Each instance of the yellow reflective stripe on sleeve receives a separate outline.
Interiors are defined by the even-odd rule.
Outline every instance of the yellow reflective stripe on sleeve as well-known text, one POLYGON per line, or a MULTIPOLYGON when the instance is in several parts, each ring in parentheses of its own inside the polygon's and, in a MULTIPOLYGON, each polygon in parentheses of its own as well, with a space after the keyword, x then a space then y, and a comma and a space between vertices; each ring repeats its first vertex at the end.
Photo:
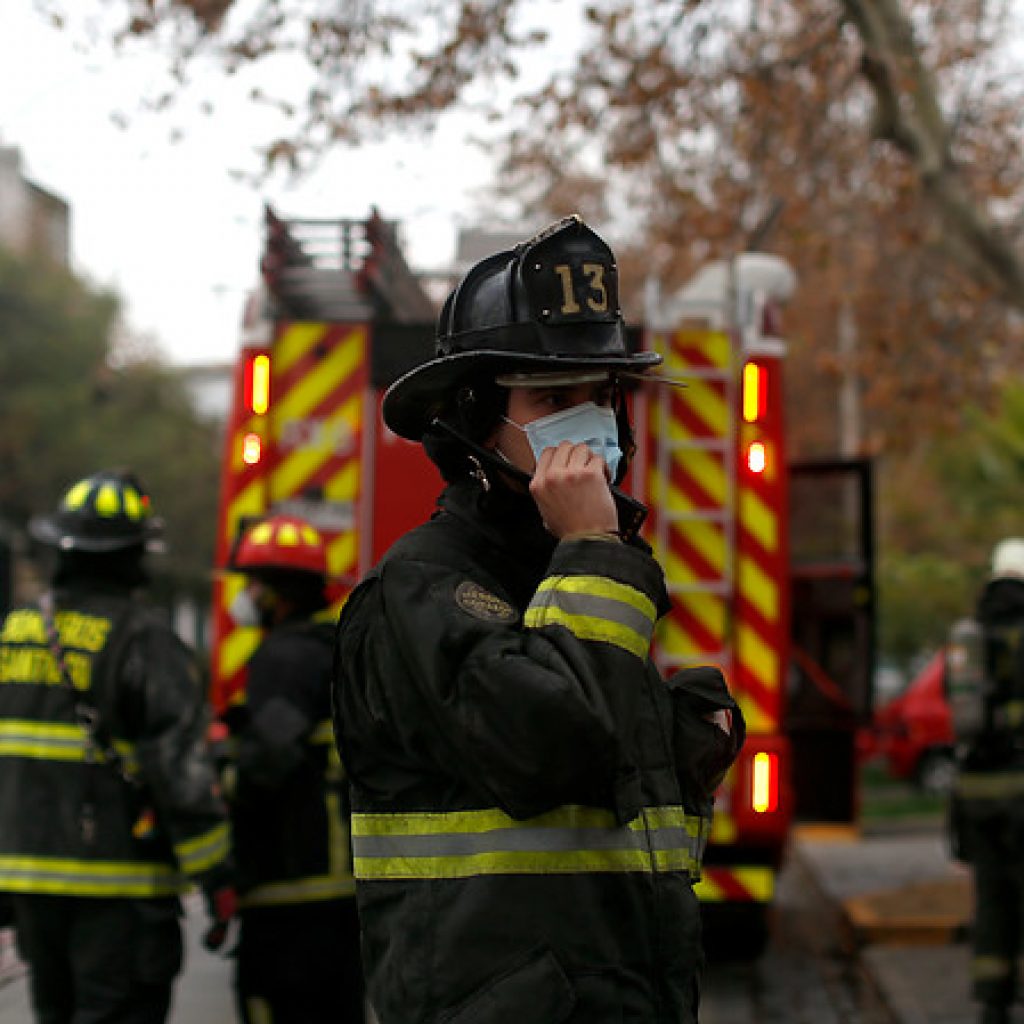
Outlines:
POLYGON ((581 640, 597 640, 614 644, 641 658, 647 656, 657 616, 655 605, 646 595, 631 586, 600 576, 554 576, 543 580, 526 611, 524 622, 527 627, 536 629, 551 625, 563 626, 581 640))
POLYGON ((569 805, 521 822, 496 809, 453 812, 417 812, 386 814, 352 814, 352 834, 356 878, 365 880, 455 878, 492 874, 538 874, 652 872, 665 869, 696 875, 708 825, 686 814, 680 806, 648 808, 626 826, 617 826, 610 811, 569 805))
POLYGON ((656 828, 684 828, 689 842, 683 850, 657 851, 656 858, 659 870, 690 870, 692 880, 696 882, 700 876, 700 870, 712 826, 712 818, 686 814, 681 808, 671 807, 655 807, 645 809, 643 813, 649 826, 656 828), (680 860, 679 853, 685 853, 685 864, 680 860))
POLYGON ((538 587, 538 594, 556 591, 562 594, 570 594, 585 597, 602 599, 632 608, 648 621, 652 623, 657 619, 657 611, 654 602, 635 587, 601 576, 574 575, 568 576, 546 577, 538 587))
POLYGON ((180 876, 169 865, 140 862, 119 862, 89 861, 66 858, 11 856, 0 855, 0 891, 61 895, 105 896, 157 896, 174 895, 182 892, 185 886, 180 876))
POLYGON ((175 844, 174 848, 181 870, 190 875, 199 874, 225 859, 230 849, 230 835, 228 823, 222 823, 207 832, 180 843, 175 844))
MULTIPOLYGON (((498 808, 449 812, 354 813, 352 819, 352 833, 354 837, 385 835, 437 835, 455 832, 480 832, 517 827, 517 821, 498 808)), ((613 813, 604 809, 572 805, 567 805, 528 820, 533 827, 615 828, 615 819, 613 813)))
POLYGON ((355 890, 355 880, 353 876, 335 878, 329 875, 325 875, 285 882, 268 883, 254 888, 238 901, 242 908, 249 908, 324 901, 352 896, 355 890))
POLYGON ((954 787, 956 794, 968 800, 977 799, 993 799, 1024 796, 1024 772, 996 772, 986 773, 964 772, 955 780, 954 787))
MULTIPOLYGON (((101 762, 105 759, 100 751, 92 749, 87 732, 82 725, 71 723, 55 723, 8 719, 0 721, 0 756, 22 757, 35 759, 80 762, 90 757, 101 762)), ((127 770, 134 771, 136 767, 134 745, 126 741, 117 740, 114 747, 124 759, 127 770)))

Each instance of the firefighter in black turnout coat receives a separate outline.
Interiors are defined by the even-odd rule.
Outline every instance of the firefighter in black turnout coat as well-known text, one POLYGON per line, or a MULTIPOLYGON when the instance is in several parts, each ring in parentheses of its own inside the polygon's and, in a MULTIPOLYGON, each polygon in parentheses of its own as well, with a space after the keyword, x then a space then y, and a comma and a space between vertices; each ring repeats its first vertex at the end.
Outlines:
POLYGON ((472 268, 447 301, 440 318, 437 357, 398 380, 384 398, 384 420, 395 433, 421 442, 448 482, 433 519, 401 538, 349 598, 340 621, 335 654, 335 730, 352 786, 354 860, 370 1000, 384 1024, 420 1024, 694 1022, 702 957, 698 905, 692 888, 709 828, 712 792, 742 742, 742 719, 717 669, 694 669, 663 680, 648 656, 655 623, 668 607, 662 572, 634 530, 636 508, 610 489, 625 474, 632 447, 624 390, 660 360, 654 353, 627 351, 612 251, 574 216, 472 268))
POLYGON ((334 620, 328 613, 325 589, 327 567, 325 541, 311 524, 294 516, 276 515, 248 527, 232 557, 232 567, 247 576, 232 610, 239 624, 264 627, 268 632, 248 665, 245 704, 228 715, 235 739, 235 782, 229 789, 235 835, 241 922, 236 981, 241 1019, 254 1024, 362 1024, 364 999, 348 825, 347 797, 330 721, 330 676, 334 620))
POLYGON ((951 679, 947 662, 947 686, 951 685, 950 704, 958 740, 959 770, 951 797, 954 855, 973 866, 975 907, 971 968, 973 995, 981 1006, 981 1024, 1007 1024, 1019 987, 1019 959, 1024 952, 1024 538, 1010 538, 1000 542, 993 551, 991 576, 979 593, 974 619, 957 625, 949 650, 965 662, 951 679), (973 635, 976 643, 962 643, 973 635))
POLYGON ((69 488, 55 514, 32 520, 30 531, 59 552, 52 592, 37 605, 12 610, 0 631, 0 889, 13 893, 18 947, 29 968, 32 1005, 39 1024, 102 1022, 158 1024, 166 1019, 173 981, 182 963, 179 893, 193 881, 205 891, 212 916, 222 925, 232 912, 229 829, 205 735, 207 720, 203 686, 192 656, 164 621, 140 602, 145 547, 160 531, 145 492, 132 473, 112 471, 89 476, 69 488))

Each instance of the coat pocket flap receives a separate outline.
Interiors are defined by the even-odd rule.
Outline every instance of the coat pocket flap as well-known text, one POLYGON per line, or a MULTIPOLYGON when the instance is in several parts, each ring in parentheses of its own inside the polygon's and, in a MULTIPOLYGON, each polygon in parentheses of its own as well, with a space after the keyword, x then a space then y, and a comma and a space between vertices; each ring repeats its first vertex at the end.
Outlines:
POLYGON ((445 1024, 562 1024, 572 1012, 576 999, 572 986, 553 953, 546 949, 538 949, 531 952, 526 960, 488 982, 478 990, 450 1016, 439 1018, 445 1024))

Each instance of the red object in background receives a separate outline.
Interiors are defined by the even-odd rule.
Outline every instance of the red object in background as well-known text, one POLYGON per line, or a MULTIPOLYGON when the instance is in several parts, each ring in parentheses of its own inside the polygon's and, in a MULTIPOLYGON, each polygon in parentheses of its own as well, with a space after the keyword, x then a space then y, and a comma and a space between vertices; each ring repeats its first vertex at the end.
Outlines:
POLYGON ((399 437, 384 425, 381 410, 382 394, 376 394, 372 491, 372 522, 367 524, 367 536, 371 537, 371 549, 364 554, 363 572, 368 571, 400 536, 429 519, 444 483, 437 468, 429 459, 420 444, 399 437))
POLYGON ((207 742, 212 745, 220 744, 226 742, 230 736, 230 732, 226 724, 219 720, 215 719, 209 723, 207 730, 207 742))
POLYGON ((896 778, 915 781, 926 790, 943 790, 952 779, 954 738, 950 712, 943 688, 944 651, 939 651, 913 680, 903 693, 877 709, 870 735, 866 739, 864 753, 882 757, 885 761, 889 774, 896 778))
POLYGON ((790 827, 794 806, 791 782, 791 752, 788 738, 778 734, 749 734, 734 766, 730 805, 730 812, 738 833, 746 843, 776 845, 780 854, 790 827))

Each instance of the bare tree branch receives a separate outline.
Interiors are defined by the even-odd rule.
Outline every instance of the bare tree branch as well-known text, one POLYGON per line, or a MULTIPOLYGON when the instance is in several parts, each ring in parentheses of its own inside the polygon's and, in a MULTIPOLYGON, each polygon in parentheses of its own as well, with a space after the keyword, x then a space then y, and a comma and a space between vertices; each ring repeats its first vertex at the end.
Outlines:
POLYGON ((968 189, 951 153, 951 132, 940 107, 935 80, 924 62, 912 29, 899 0, 840 0, 847 17, 858 33, 863 47, 862 70, 876 100, 875 137, 892 143, 910 160, 939 219, 952 251, 989 279, 1010 305, 1024 311, 1024 260, 968 189))

